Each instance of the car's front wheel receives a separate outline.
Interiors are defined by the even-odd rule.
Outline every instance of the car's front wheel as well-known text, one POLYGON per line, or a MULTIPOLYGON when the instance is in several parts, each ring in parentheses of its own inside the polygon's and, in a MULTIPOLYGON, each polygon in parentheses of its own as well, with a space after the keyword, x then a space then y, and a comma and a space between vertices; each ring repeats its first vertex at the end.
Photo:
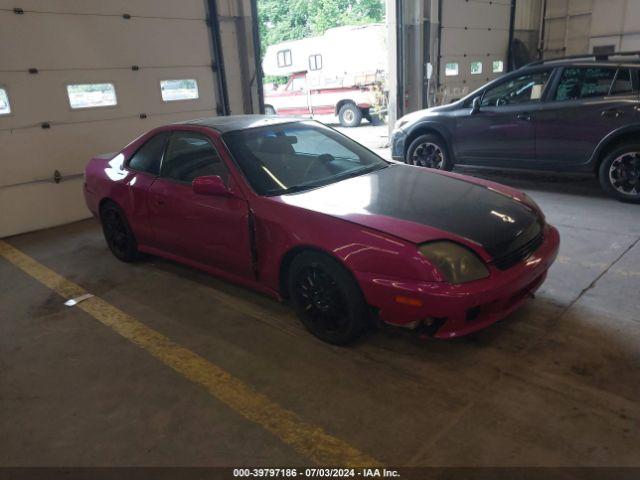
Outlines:
POLYGON ((621 146, 610 152, 603 160, 599 168, 599 179, 602 189, 611 196, 621 201, 633 203, 640 203, 640 143, 634 143, 621 146))
POLYGON ((100 215, 104 237, 111 252, 120 260, 126 262, 131 262, 139 258, 139 254, 135 237, 129 225, 123 212, 115 203, 108 202, 101 208, 100 215))
POLYGON ((349 273, 335 260, 325 255, 314 252, 305 252, 295 257, 289 269, 288 286, 290 298, 297 315, 308 330, 322 340, 331 344, 342 345, 352 342, 364 332, 367 324, 367 307, 359 287, 349 273))
POLYGON ((413 140, 410 144, 405 157, 405 162, 412 165, 449 171, 452 170, 453 165, 448 153, 447 145, 439 136, 432 134, 425 134, 420 136, 413 140))

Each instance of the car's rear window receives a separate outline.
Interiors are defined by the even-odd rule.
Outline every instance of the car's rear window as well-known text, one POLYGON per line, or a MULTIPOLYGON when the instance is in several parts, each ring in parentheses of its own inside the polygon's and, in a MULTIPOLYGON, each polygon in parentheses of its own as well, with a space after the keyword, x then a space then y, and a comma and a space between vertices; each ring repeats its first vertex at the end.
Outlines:
POLYGON ((564 69, 559 82, 555 96, 555 100, 562 101, 601 97, 612 95, 621 95, 633 93, 634 89, 631 71, 627 68, 607 67, 572 67, 564 69))

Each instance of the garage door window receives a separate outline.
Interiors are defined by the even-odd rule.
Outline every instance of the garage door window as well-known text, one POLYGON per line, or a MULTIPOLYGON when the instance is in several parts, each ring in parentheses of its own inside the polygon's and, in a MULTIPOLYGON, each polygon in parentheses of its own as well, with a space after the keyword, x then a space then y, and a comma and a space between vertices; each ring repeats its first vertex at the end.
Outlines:
POLYGON ((457 76, 459 73, 459 64, 457 63, 447 63, 445 67, 445 75, 448 76, 457 76))
POLYGON ((0 115, 7 115, 11 113, 11 110, 7 92, 6 89, 0 87, 0 115))
POLYGON ((503 72, 504 68, 504 64, 503 61, 493 61, 492 66, 492 72, 495 73, 499 73, 503 72))
POLYGON ((72 109, 96 108, 113 106, 117 105, 117 99, 114 85, 110 83, 97 83, 93 84, 72 84, 67 86, 67 91, 70 105, 72 109))
POLYGON ((470 73, 473 75, 477 75, 482 74, 483 68, 482 62, 472 62, 470 65, 470 73))
POLYGON ((174 79, 170 80, 161 80, 161 88, 162 100, 166 102, 174 101, 199 99, 199 94, 197 82, 195 79, 174 79))

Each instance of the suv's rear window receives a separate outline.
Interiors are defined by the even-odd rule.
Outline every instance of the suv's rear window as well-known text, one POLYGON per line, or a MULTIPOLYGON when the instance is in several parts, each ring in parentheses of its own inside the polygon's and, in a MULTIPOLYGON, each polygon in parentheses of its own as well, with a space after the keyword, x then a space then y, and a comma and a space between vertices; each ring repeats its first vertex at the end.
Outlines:
POLYGON ((630 69, 622 69, 602 67, 575 67, 573 68, 567 68, 563 71, 555 96, 555 100, 562 101, 627 94, 633 92, 633 87, 630 69))

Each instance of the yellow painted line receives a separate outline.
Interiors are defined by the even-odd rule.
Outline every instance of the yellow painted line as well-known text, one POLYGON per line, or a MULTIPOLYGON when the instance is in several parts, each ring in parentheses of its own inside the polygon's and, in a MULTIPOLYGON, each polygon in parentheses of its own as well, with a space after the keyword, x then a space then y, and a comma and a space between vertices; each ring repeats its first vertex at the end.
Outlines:
MULTIPOLYGON (((203 387, 213 396, 242 416, 264 428, 307 458, 320 465, 343 466, 381 466, 380 462, 365 454, 342 440, 327 433, 321 428, 305 422, 295 413, 280 406, 213 363, 183 347, 98 297, 92 297, 73 307, 84 311, 128 340, 145 350, 163 363, 193 382, 203 387)), ((65 298, 76 297, 88 293, 81 287, 48 268, 9 244, 0 239, 0 255, 30 276, 65 298)))

